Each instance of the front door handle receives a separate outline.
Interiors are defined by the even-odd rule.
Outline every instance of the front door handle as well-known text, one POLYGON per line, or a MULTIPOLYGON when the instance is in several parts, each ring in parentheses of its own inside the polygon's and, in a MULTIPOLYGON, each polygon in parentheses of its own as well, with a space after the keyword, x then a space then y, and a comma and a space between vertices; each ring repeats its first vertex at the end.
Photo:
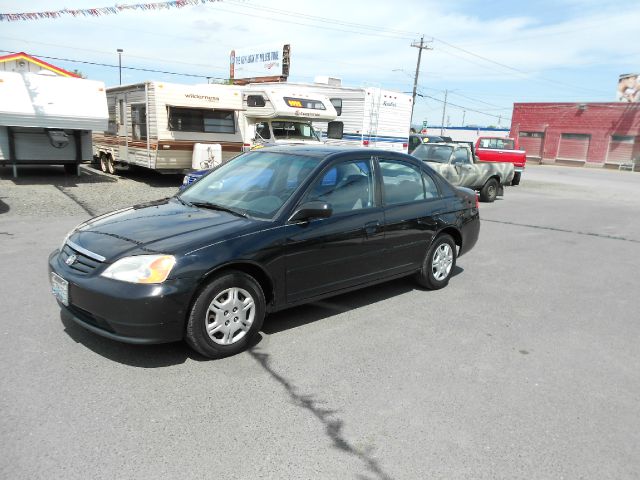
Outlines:
POLYGON ((377 234, 380 230, 381 225, 379 221, 372 221, 367 223, 366 223, 364 227, 365 229, 365 233, 367 237, 370 236, 377 234))

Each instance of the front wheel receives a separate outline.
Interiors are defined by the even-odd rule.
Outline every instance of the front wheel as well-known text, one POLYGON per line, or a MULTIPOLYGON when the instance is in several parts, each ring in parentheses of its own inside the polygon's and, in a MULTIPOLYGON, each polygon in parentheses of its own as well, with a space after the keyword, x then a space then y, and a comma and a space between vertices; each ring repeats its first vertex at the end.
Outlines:
POLYGON ((431 290, 436 290, 445 287, 448 283, 456 263, 456 245, 452 237, 447 234, 442 234, 433 242, 426 256, 421 269, 417 274, 416 279, 421 286, 431 290))
POLYGON ((497 197, 498 190, 499 184, 495 178, 490 178, 483 187, 480 192, 480 200, 484 202, 494 202, 497 197))
POLYGON ((258 333, 262 326, 266 309, 264 294, 261 287, 252 277, 240 272, 228 272, 216 278, 203 288, 197 297, 191 310, 186 329, 185 338, 188 344, 199 353, 209 358, 220 358, 235 354, 244 350, 258 333))

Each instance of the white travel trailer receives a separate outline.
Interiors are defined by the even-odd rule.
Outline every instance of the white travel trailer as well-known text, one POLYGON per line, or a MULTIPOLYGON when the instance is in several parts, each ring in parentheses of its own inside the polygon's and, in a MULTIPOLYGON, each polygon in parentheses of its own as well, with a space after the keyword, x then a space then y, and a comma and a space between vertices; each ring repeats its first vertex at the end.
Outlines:
MULTIPOLYGON (((315 121, 314 126, 321 131, 323 139, 329 144, 348 145, 376 148, 403 152, 407 153, 412 107, 412 96, 376 87, 343 87, 339 79, 318 76, 315 83, 303 84, 297 83, 275 84, 263 84, 263 89, 271 85, 312 95, 319 95, 329 98, 338 113, 335 121, 327 122, 315 121)), ((258 86, 254 83, 251 87, 258 86)))
POLYGON ((107 125, 107 104, 103 82, 75 78, 56 76, 49 73, 32 73, 0 72, 0 165, 13 165, 13 174, 17 177, 17 165, 31 164, 64 165, 68 173, 76 173, 78 164, 90 160, 92 155, 91 130, 104 130, 107 125))
POLYGON ((330 121, 337 115, 329 100, 307 95, 294 96, 290 92, 264 88, 214 84, 189 85, 150 81, 138 84, 107 88, 109 127, 103 134, 94 134, 94 153, 103 170, 114 174, 116 166, 136 165, 167 173, 174 173, 214 166, 258 145, 267 145, 281 143, 320 142, 311 125, 312 120, 330 121))

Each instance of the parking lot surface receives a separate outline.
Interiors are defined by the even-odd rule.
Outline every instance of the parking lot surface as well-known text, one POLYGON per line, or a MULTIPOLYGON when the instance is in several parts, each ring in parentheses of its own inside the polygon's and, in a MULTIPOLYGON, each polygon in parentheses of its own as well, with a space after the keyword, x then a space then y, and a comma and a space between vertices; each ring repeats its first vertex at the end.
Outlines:
POLYGON ((172 195, 182 179, 133 170, 115 178, 84 170, 80 177, 68 177, 56 168, 21 169, 19 179, 12 179, 10 169, 0 168, 0 287, 2 302, 0 313, 0 479, 94 478, 281 479, 289 478, 368 479, 468 478, 479 479, 635 479, 640 477, 640 333, 636 297, 640 280, 640 173, 542 166, 528 166, 520 186, 506 188, 505 197, 492 204, 481 204, 482 229, 477 247, 459 259, 457 272, 445 290, 421 291, 411 279, 403 279, 272 315, 266 319, 260 340, 250 351, 223 360, 206 361, 181 343, 141 347, 112 342, 82 329, 62 316, 49 290, 46 259, 71 227, 90 217, 119 207, 172 195))

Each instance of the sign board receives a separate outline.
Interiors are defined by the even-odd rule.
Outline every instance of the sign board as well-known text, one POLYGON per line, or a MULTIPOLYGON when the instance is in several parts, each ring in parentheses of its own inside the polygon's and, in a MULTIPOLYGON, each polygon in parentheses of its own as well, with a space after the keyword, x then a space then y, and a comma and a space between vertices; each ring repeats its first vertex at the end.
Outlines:
POLYGON ((244 49, 232 50, 230 56, 230 78, 235 79, 245 79, 252 78, 289 76, 289 63, 290 45, 276 44, 244 49))
POLYGON ((634 102, 640 102, 640 73, 634 73, 632 74, 624 74, 620 75, 616 94, 616 100, 620 102, 625 102, 629 103, 634 102))

